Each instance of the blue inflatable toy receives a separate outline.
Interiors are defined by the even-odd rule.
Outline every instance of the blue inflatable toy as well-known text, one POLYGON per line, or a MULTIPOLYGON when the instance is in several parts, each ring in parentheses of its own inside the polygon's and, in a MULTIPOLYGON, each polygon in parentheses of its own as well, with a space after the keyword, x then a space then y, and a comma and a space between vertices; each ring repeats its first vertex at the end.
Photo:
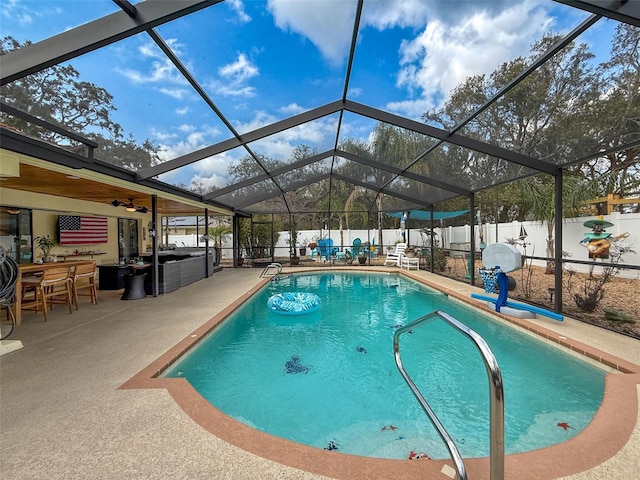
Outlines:
POLYGON ((319 309, 321 302, 320 297, 312 293, 300 292, 283 292, 272 296, 268 299, 267 304, 268 309, 273 312, 282 315, 300 315, 312 313, 319 309))

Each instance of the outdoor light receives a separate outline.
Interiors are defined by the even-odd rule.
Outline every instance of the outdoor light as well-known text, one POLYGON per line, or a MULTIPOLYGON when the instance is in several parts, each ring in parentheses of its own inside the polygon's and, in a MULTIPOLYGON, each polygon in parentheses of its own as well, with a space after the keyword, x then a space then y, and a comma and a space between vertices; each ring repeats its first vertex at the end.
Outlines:
POLYGON ((133 202, 133 198, 129 197, 127 203, 114 199, 111 203, 114 207, 123 206, 127 212, 134 212, 147 213, 148 211, 147 207, 141 206, 136 206, 133 202))

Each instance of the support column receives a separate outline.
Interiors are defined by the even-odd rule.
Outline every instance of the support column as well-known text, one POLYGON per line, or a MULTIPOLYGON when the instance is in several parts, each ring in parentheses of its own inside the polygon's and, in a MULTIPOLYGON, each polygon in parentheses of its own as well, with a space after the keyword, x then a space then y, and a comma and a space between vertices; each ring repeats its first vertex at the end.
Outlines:
MULTIPOLYGON (((434 238, 435 234, 434 227, 434 206, 433 203, 430 207, 430 262, 430 266, 429 271, 434 274, 435 251, 434 253, 434 238)), ((445 247, 442 244, 441 248, 445 247)))
POLYGON ((236 214, 232 218, 232 234, 233 238, 232 247, 232 256, 233 268, 237 268, 237 261, 240 244, 240 237, 239 218, 236 214))
POLYGON ((562 313, 562 303, 563 299, 562 290, 562 272, 563 268, 562 259, 562 235, 563 213, 562 205, 563 179, 563 171, 561 168, 555 176, 555 187, 554 206, 555 212, 554 237, 554 256, 555 296, 555 313, 562 313))
POLYGON ((151 201, 152 221, 152 229, 154 232, 152 239, 152 296, 157 297, 159 293, 159 272, 158 249, 158 235, 161 234, 156 227, 157 215, 157 195, 152 195, 151 201))
POLYGON ((205 208, 204 213, 204 219, 205 231, 204 235, 205 247, 205 277, 207 278, 211 276, 211 273, 209 265, 209 242, 208 227, 209 223, 208 218, 208 208, 205 208))
POLYGON ((470 278, 470 284, 475 286, 475 194, 472 192, 469 197, 470 205, 470 221, 471 227, 470 250, 470 256, 468 265, 470 278))

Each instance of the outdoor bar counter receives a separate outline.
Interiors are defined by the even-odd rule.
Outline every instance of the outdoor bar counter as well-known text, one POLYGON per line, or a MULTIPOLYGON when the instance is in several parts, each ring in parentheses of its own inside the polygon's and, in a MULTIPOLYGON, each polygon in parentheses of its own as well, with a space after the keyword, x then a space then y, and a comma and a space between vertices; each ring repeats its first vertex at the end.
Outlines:
MULTIPOLYGON (((197 281, 206 277, 207 263, 210 274, 221 269, 217 257, 217 252, 214 248, 209 249, 209 255, 206 259, 206 254, 204 249, 191 249, 190 248, 158 252, 158 260, 159 294, 165 294, 197 281)), ((149 267, 145 285, 148 295, 152 290, 152 282, 151 267, 149 267)), ((152 259, 152 253, 146 253, 141 255, 146 263, 151 263, 152 259)))
MULTIPOLYGON (((176 250, 158 252, 158 274, 159 294, 165 294, 197 281, 206 277, 205 251, 201 249, 180 249, 176 250)), ((129 264, 101 264, 99 268, 99 288, 111 290, 124 288, 124 276, 131 273, 129 264)), ((149 296, 153 292, 152 253, 144 253, 139 256, 144 260, 145 267, 143 272, 136 268, 136 274, 146 273, 144 284, 146 292, 149 296)), ((209 249, 208 264, 210 274, 220 270, 216 249, 209 249)))

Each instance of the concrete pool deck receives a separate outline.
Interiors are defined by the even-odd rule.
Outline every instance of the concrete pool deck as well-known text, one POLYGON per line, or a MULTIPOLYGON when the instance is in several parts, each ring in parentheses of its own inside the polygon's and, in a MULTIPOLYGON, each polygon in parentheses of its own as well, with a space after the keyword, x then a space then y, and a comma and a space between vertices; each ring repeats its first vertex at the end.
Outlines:
MULTIPOLYGON (((121 292, 100 291, 98 306, 81 300, 80 310, 69 315, 63 307, 57 307, 46 324, 41 314, 26 313, 11 338, 22 342, 23 348, 0 357, 0 473, 3 478, 28 479, 162 479, 316 479, 329 478, 272 461, 239 448, 211 433, 187 414, 164 388, 141 389, 121 387, 217 314, 237 301, 260 282, 258 269, 225 269, 211 277, 161 297, 132 301, 120 301, 121 292)), ((554 460, 539 454, 539 463, 550 463, 546 476, 536 474, 534 478, 609 479, 635 478, 640 464, 640 419, 638 415, 638 375, 615 375, 633 380, 637 389, 629 407, 629 394, 622 410, 635 412, 635 420, 628 423, 623 438, 611 439, 606 430, 589 452, 569 444, 567 462, 604 450, 606 459, 579 473, 554 477, 554 460), (624 445, 609 452, 609 443, 624 445)), ((562 323, 541 318, 536 323, 564 337, 571 338, 621 358, 630 364, 640 365, 640 341, 568 319, 562 323)), ((478 289, 421 271, 411 271, 410 276, 430 278, 441 286, 466 295, 478 289)), ((366 471, 352 472, 342 478, 404 478, 399 469, 394 476, 375 470, 376 461, 371 461, 366 471)), ((429 461, 392 461, 418 471, 428 468, 429 461)), ((305 458, 293 458, 289 465, 306 465, 305 458)), ((318 451, 330 460, 339 458, 331 452, 318 451)), ((224 435, 232 436, 242 432, 228 431, 224 435)), ((216 426, 235 428, 233 423, 216 426)), ((441 474, 429 478, 451 478, 441 474)), ((261 446, 268 452, 270 444, 261 446)))

